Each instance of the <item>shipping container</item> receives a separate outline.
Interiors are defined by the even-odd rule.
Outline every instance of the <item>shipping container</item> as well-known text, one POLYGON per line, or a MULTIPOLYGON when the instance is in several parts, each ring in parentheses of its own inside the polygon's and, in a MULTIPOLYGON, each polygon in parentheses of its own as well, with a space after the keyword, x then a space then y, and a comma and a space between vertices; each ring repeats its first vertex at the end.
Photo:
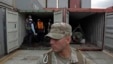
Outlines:
MULTIPOLYGON (((25 37, 25 30, 24 32, 25 28, 24 30, 25 27, 23 23, 25 22, 26 17, 29 15, 31 15, 33 19, 33 20, 36 24, 37 20, 38 19, 42 19, 40 20, 44 21, 46 27, 46 31, 45 36, 48 33, 47 28, 48 25, 47 25, 50 19, 51 19, 51 23, 59 22, 64 21, 68 23, 72 26, 73 32, 75 28, 76 29, 77 26, 80 25, 82 29, 83 33, 85 37, 86 42, 85 42, 87 47, 86 48, 86 49, 93 49, 97 50, 96 49, 100 50, 101 49, 102 51, 104 40, 103 42, 104 38, 104 31, 105 27, 104 29, 105 17, 105 10, 103 9, 75 9, 69 8, 65 11, 67 11, 65 15, 63 11, 65 9, 59 9, 53 8, 55 9, 51 8, 50 9, 48 8, 44 10, 33 11, 35 12, 31 11, 20 11, 20 13, 18 13, 23 15, 20 16, 18 17, 22 18, 21 21, 25 21, 23 22, 22 23, 23 27, 20 27, 21 30, 19 30, 21 33, 20 32, 21 37, 19 38, 21 38, 20 42, 22 42, 25 39, 21 39, 25 37), (89 46, 89 48, 88 47, 88 45, 91 45, 92 47, 89 46), (22 16, 23 16, 25 17, 23 18, 22 16), (22 32, 20 31, 22 30, 22 32)), ((73 44, 76 44, 74 41, 73 44)), ((20 43, 20 44, 21 45, 23 43, 20 43)))
POLYGON ((81 6, 81 0, 69 0, 69 8, 80 8, 81 6))

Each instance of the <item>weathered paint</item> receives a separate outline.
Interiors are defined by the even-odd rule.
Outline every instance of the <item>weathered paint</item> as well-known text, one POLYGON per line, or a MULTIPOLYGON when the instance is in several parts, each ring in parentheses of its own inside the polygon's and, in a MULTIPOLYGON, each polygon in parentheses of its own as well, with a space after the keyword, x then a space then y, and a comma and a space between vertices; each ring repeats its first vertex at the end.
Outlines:
POLYGON ((0 0, 0 2, 2 2, 11 6, 14 6, 14 0, 0 0))
POLYGON ((81 1, 79 0, 69 0, 69 8, 80 8, 81 7, 80 4, 81 6, 81 1))
POLYGON ((41 9, 46 8, 46 0, 26 0, 28 1, 24 0, 16 0, 15 3, 15 7, 21 10, 32 10, 30 11, 34 10, 38 10, 41 9))

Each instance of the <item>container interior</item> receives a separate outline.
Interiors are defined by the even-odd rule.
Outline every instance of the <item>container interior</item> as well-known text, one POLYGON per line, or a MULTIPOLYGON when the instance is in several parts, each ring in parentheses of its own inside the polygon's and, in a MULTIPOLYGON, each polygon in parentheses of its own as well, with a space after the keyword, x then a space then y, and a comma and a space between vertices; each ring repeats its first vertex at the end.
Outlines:
POLYGON ((48 27, 48 23, 50 22, 51 25, 53 22, 53 13, 51 12, 26 12, 28 13, 23 13, 25 16, 25 18, 28 18, 29 15, 31 15, 34 23, 36 26, 36 24, 39 18, 42 22, 43 21, 45 29, 45 34, 46 34, 49 32, 47 31, 48 27))
MULTIPOLYGON (((80 29, 83 35, 85 40, 85 45, 84 43, 85 47, 87 45, 88 48, 97 48, 101 49, 103 44, 103 38, 104 24, 105 20, 104 22, 105 19, 104 18, 105 13, 101 13, 87 12, 69 12, 69 23, 72 27, 73 33, 76 31, 75 29, 77 28, 78 31, 78 28, 76 27, 81 26, 80 27, 80 29)), ((27 18, 29 14, 30 15, 31 15, 34 22, 36 23, 37 21, 37 19, 41 19, 44 23, 45 25, 45 30, 46 28, 45 33, 44 35, 45 35, 49 32, 47 31, 48 23, 49 21, 51 24, 54 23, 53 20, 54 16, 53 12, 34 12, 36 13, 30 12, 21 13, 26 16, 24 17, 27 18)), ((78 43, 77 43, 73 41, 71 43, 73 44, 71 45, 75 47, 76 45, 76 44, 78 45, 78 43)), ((47 44, 47 42, 44 42, 43 45, 47 44)), ((80 43, 80 45, 83 45, 81 43, 80 43)), ((82 46, 79 46, 79 48, 80 47, 82 46)))
MULTIPOLYGON (((38 46, 46 45, 49 46, 49 43, 44 41, 46 39, 44 36, 48 33, 48 26, 49 24, 48 23, 50 23, 50 26, 53 23, 53 18, 54 16, 53 16, 53 12, 22 12, 20 13, 20 16, 19 16, 21 20, 20 21, 19 24, 22 26, 22 24, 23 24, 23 27, 20 27, 21 30, 20 31, 19 33, 21 34, 19 36, 20 36, 20 38, 23 37, 23 39, 21 39, 22 40, 22 43, 20 43, 21 45, 20 45, 21 47, 20 48, 22 48, 22 49, 25 48, 26 49, 26 48, 29 48, 29 46, 31 47, 34 47, 35 48, 35 45, 37 48, 38 46), (27 32, 25 28, 25 23, 27 18, 28 18, 29 15, 31 15, 32 18, 33 19, 34 25, 35 26, 35 31, 38 35, 36 35, 32 37, 32 42, 30 46, 28 42, 28 39, 27 39, 28 37, 27 37, 27 32), (41 34, 38 34, 38 31, 37 28, 36 29, 37 22, 39 18, 41 21, 43 21, 44 24, 44 32, 43 35, 45 35, 43 36, 43 41, 40 41, 40 39, 41 37, 39 35, 41 35, 41 34), (20 36, 22 34, 23 34, 22 36, 20 36), (22 22, 20 23, 20 22, 22 22), (23 36, 23 35, 25 35, 23 36), (24 24, 23 23, 24 23, 24 24), (24 27, 24 28, 23 28, 24 27), (24 30, 23 29, 24 29, 24 30), (42 42, 42 43, 41 43, 42 42)), ((47 40, 46 40, 47 41, 47 40)))
MULTIPOLYGON (((71 26, 72 24, 72 27, 73 33, 77 31, 77 30, 81 32, 83 35, 85 40, 85 44, 89 44, 94 45, 100 48, 102 48, 103 40, 103 34, 104 28, 104 24, 105 20, 104 22, 104 16, 105 14, 104 13, 100 13, 88 12, 70 12, 69 17, 69 22, 71 26)), ((76 42, 71 42, 74 43, 76 44, 76 42)))

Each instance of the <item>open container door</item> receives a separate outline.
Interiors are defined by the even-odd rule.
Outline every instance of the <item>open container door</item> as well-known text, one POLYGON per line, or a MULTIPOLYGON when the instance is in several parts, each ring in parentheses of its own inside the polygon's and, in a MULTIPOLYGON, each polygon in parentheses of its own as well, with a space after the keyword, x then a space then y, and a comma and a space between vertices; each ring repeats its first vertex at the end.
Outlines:
POLYGON ((65 15, 66 13, 65 17, 66 15, 65 20, 66 18, 66 23, 69 23, 69 11, 68 10, 64 10, 66 11, 65 15))
POLYGON ((63 10, 57 10, 59 11, 55 11, 54 14, 54 23, 64 22, 63 21, 63 10))
POLYGON ((18 48, 19 47, 18 40, 18 13, 16 12, 11 11, 6 9, 6 39, 7 53, 8 53, 18 48))
POLYGON ((104 48, 108 49, 113 51, 112 48, 113 50, 113 9, 109 10, 107 10, 107 13, 105 15, 105 32, 104 35, 105 33, 104 40, 104 48))
POLYGON ((62 10, 55 11, 54 14, 54 23, 60 22, 64 22, 69 23, 69 11, 65 9, 60 9, 62 10))

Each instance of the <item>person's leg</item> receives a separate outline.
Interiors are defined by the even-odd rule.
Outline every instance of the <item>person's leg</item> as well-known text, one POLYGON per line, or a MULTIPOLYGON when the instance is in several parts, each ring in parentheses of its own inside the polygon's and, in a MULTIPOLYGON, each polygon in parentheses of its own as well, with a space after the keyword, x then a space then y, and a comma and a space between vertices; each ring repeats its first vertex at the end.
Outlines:
POLYGON ((32 47, 33 39, 33 33, 30 29, 29 34, 28 39, 29 37, 28 41, 30 42, 28 42, 30 47, 31 45, 32 47))

